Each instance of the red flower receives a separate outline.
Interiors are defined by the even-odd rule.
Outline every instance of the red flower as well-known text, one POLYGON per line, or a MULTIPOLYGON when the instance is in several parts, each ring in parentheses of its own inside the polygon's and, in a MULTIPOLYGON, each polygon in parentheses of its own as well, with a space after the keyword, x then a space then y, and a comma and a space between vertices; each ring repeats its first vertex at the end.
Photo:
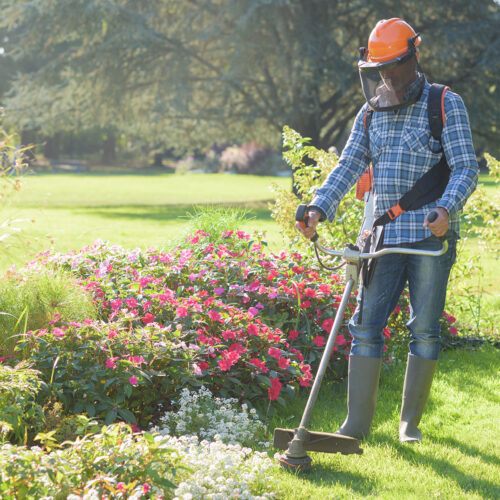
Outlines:
POLYGON ((141 317, 141 321, 146 325, 151 323, 154 322, 155 318, 153 314, 149 313, 147 313, 142 319, 141 317))
POLYGON ((201 361, 200 360, 197 364, 201 371, 203 371, 209 368, 209 364, 205 362, 201 361))
POLYGON ((347 342, 344 336, 345 335, 340 334, 338 335, 337 336, 335 342, 337 344, 340 346, 347 344, 347 342))
POLYGON ((251 360, 250 358, 250 363, 254 366, 261 370, 261 372, 266 373, 269 371, 266 366, 264 362, 256 358, 252 358, 251 360))
POLYGON ((183 307, 178 307, 176 311, 176 317, 186 317, 188 316, 188 312, 187 308, 183 307))
POLYGON ((221 322, 222 317, 221 314, 216 311, 209 311, 208 314, 211 320, 215 322, 221 322))
POLYGON ((458 331, 455 327, 450 327, 449 330, 451 335, 457 335, 458 331))
POLYGON ((286 358, 282 357, 280 359, 279 357, 278 363, 280 367, 280 368, 285 369, 290 365, 290 360, 286 358))
POLYGON ((304 300, 306 301, 303 301, 300 307, 304 309, 308 309, 311 305, 311 302, 308 300, 304 300))
POLYGON ((391 333, 389 328, 387 327, 386 326, 383 330, 383 335, 388 339, 390 339, 390 335, 391 333))
POLYGON ((277 400, 279 396, 280 391, 282 387, 282 385, 279 381, 279 377, 277 377, 269 379, 271 380, 272 387, 268 389, 268 398, 271 400, 277 400))
POLYGON ((268 353, 270 356, 275 358, 278 359, 281 357, 281 350, 273 347, 272 347, 268 349, 268 353))
POLYGON ((334 321, 334 320, 330 318, 323 321, 322 325, 322 329, 327 332, 329 333, 331 331, 334 321))
POLYGON ((304 292, 305 296, 309 298, 313 298, 316 297, 316 292, 315 290, 310 288, 306 288, 304 292))
POLYGON ((295 330, 291 330, 288 335, 288 338, 291 340, 295 340, 297 337, 298 339, 299 333, 295 330))
POLYGON ((313 338, 313 340, 314 344, 318 347, 321 347, 325 345, 326 343, 324 337, 319 335, 313 338))
POLYGON ((227 359, 223 359, 218 361, 219 368, 223 371, 228 371, 231 367, 233 365, 232 361, 231 361, 227 359))

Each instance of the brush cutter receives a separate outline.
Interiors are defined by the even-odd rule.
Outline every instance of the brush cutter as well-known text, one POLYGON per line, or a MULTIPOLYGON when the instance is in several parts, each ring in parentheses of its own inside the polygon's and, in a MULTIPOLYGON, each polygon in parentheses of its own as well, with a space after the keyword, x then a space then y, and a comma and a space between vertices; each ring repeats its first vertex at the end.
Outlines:
MULTIPOLYGON (((311 239, 314 243, 316 252, 319 259, 318 250, 330 256, 341 257, 346 264, 345 276, 346 284, 341 301, 322 356, 298 429, 288 429, 276 428, 274 432, 274 448, 287 451, 279 457, 279 464, 285 469, 303 472, 310 472, 312 460, 307 454, 308 450, 325 453, 362 454, 358 439, 333 433, 311 431, 307 429, 309 425, 314 405, 318 396, 322 380, 325 374, 339 329, 343 321, 344 312, 348 303, 349 298, 358 281, 360 262, 364 259, 371 259, 392 253, 437 256, 444 254, 448 247, 448 242, 443 240, 443 246, 441 250, 435 251, 428 251, 405 248, 387 248, 371 253, 361 253, 358 247, 349 244, 343 252, 328 249, 319 243, 317 233, 311 239)), ((299 205, 296 215, 296 220, 300 223, 307 225, 307 205, 299 205)), ((431 212, 427 218, 432 223, 437 217, 437 212, 431 212)))

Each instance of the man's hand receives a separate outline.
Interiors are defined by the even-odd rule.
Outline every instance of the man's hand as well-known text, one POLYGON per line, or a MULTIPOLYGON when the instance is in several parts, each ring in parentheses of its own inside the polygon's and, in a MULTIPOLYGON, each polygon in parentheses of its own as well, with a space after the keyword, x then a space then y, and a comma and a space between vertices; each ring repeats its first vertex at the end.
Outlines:
POLYGON ((304 223, 296 222, 296 227, 307 239, 311 239, 316 233, 316 228, 322 215, 318 211, 314 210, 309 210, 307 214, 308 216, 308 220, 307 227, 304 227, 304 223))
POLYGON ((438 237, 444 236, 448 230, 449 225, 448 220, 449 216, 447 211, 442 207, 436 207, 433 211, 437 212, 438 216, 434 222, 429 222, 426 215, 424 223, 424 227, 428 227, 433 234, 438 237))

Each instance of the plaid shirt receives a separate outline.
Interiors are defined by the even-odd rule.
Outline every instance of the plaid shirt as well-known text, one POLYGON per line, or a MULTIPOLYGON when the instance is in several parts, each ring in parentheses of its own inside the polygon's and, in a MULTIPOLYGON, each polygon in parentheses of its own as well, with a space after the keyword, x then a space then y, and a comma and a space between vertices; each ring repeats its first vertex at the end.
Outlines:
MULTIPOLYGON (((333 220, 340 201, 359 178, 371 161, 374 171, 374 187, 375 219, 397 203, 402 196, 414 186, 415 182, 441 158, 440 146, 438 141, 431 137, 427 111, 427 101, 430 85, 426 80, 425 85, 419 100, 410 106, 396 111, 374 112, 368 131, 369 142, 363 121, 368 105, 363 106, 356 117, 350 136, 337 165, 316 193, 311 205, 319 209, 329 221, 333 220)), ((404 213, 385 226, 384 244, 396 244, 420 241, 432 235, 430 230, 423 227, 425 216, 436 206, 444 207, 449 212, 449 227, 459 235, 459 215, 466 201, 477 185, 478 167, 473 145, 467 112, 461 97, 447 90, 444 101, 445 119, 441 140, 448 164, 451 170, 450 179, 442 198, 430 203, 419 209, 404 213)))

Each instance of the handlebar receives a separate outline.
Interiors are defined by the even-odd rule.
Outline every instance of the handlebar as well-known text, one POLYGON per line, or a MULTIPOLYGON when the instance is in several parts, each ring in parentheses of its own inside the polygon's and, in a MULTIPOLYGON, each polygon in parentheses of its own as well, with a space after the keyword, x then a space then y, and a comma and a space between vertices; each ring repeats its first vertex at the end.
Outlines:
MULTIPOLYGON (((311 239, 317 249, 326 254, 331 256, 342 257, 349 262, 356 262, 363 259, 367 259, 378 258, 384 255, 395 253, 436 257, 442 255, 448 251, 448 241, 443 237, 439 238, 442 242, 442 248, 436 251, 422 250, 400 247, 384 248, 378 251, 369 253, 361 253, 358 248, 350 245, 342 251, 333 250, 324 246, 318 241, 319 237, 316 232, 311 239)), ((307 205, 301 204, 298 208, 296 214, 296 221, 300 224, 306 227, 308 222, 307 209, 307 205)), ((433 222, 438 216, 437 211, 432 211, 427 215, 428 222, 433 222)))

